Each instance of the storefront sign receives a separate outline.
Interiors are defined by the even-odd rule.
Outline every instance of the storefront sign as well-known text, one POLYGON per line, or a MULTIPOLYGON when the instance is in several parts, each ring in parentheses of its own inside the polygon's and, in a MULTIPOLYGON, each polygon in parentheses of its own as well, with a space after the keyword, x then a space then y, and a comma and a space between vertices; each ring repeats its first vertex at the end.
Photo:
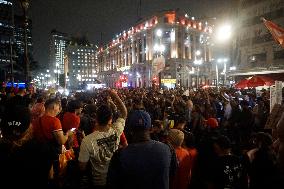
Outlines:
POLYGON ((161 83, 168 83, 175 84, 176 83, 176 79, 161 79, 161 83))

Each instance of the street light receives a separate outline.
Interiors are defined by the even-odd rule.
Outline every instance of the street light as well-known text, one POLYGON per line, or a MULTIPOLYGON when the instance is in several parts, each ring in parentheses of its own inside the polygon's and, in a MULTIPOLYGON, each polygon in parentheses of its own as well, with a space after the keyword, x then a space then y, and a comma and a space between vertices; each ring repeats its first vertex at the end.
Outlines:
POLYGON ((199 83, 200 85, 199 78, 199 74, 200 68, 199 68, 201 64, 202 66, 203 60, 202 58, 198 59, 197 60, 198 56, 202 55, 201 54, 201 51, 199 50, 198 49, 195 53, 196 57, 195 55, 195 59, 193 63, 196 65, 197 65, 197 80, 196 85, 197 83, 197 90, 199 87, 199 83))
POLYGON ((224 25, 218 28, 217 33, 217 38, 219 42, 224 42, 231 38, 232 33, 232 29, 230 25, 226 24, 227 25, 224 25))

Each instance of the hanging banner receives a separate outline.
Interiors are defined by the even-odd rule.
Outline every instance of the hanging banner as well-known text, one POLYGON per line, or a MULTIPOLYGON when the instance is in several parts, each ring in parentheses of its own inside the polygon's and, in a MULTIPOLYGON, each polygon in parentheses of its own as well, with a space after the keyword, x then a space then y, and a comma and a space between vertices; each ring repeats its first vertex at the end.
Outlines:
POLYGON ((152 67, 152 76, 157 76, 160 72, 164 70, 165 66, 165 59, 162 55, 161 57, 158 57, 153 60, 152 67))
POLYGON ((281 106, 282 100, 282 81, 275 81, 275 86, 276 90, 275 88, 276 92, 276 104, 280 104, 281 106))
POLYGON ((273 84, 273 86, 270 86, 270 113, 271 113, 273 108, 276 103, 276 88, 273 84))

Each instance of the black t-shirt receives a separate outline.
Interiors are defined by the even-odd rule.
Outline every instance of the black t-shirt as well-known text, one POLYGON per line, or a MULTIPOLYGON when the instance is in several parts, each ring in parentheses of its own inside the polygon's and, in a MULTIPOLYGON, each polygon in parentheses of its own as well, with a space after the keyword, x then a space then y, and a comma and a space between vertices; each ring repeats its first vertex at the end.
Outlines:
POLYGON ((236 156, 232 155, 227 155, 216 158, 216 163, 215 163, 212 177, 212 181, 214 188, 223 189, 243 189, 247 188, 247 179, 244 167, 242 162, 240 158, 236 156))

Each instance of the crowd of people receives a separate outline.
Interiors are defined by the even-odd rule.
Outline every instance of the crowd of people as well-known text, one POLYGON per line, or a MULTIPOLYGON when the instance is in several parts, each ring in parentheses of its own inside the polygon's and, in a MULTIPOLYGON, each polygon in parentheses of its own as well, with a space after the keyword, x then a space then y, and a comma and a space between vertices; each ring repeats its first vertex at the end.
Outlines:
POLYGON ((0 158, 1 186, 12 188, 20 187, 49 189, 54 188, 66 189, 71 188, 87 188, 102 189, 131 188, 144 189, 148 188, 159 189, 250 189, 263 188, 284 188, 284 112, 274 129, 265 127, 270 112, 269 91, 263 89, 260 94, 256 94, 254 90, 246 90, 240 91, 232 88, 210 89, 200 89, 196 90, 179 88, 173 89, 141 88, 125 89, 101 89, 90 92, 72 93, 68 96, 40 91, 32 92, 25 89, 1 88, 0 93, 0 158), (68 152, 72 154, 66 162, 63 172, 60 156, 68 152))

